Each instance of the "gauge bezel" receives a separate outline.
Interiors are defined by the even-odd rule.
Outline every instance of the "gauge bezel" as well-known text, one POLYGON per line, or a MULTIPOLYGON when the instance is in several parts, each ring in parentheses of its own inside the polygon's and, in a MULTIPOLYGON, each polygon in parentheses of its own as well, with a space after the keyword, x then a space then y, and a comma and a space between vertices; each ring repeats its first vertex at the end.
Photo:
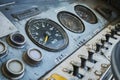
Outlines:
POLYGON ((94 12, 92 10, 85 6, 81 5, 75 5, 74 8, 75 13, 82 19, 87 22, 91 24, 95 24, 98 23, 98 19, 94 12), (95 20, 93 21, 95 22, 90 22, 84 19, 80 16, 79 15, 76 10, 77 6, 78 7, 82 8, 82 11, 84 9, 88 11, 87 13, 88 13, 92 14, 92 18, 93 16, 95 20))
POLYGON ((62 25, 63 26, 68 30, 75 33, 83 33, 85 29, 85 27, 83 23, 79 17, 78 17, 74 14, 70 12, 66 11, 62 11, 58 13, 57 16, 58 20, 62 25), (80 24, 81 24, 82 30, 78 31, 73 30, 69 28, 61 22, 60 18, 59 18, 61 14, 63 14, 64 13, 69 14, 70 15, 78 20, 79 20, 80 24))
POLYGON ((26 24, 25 31, 26 29, 26 34, 27 34, 31 41, 39 47, 48 51, 50 51, 54 52, 62 50, 67 47, 69 43, 69 39, 67 33, 65 31, 59 24, 52 20, 47 18, 37 19, 33 18, 35 19, 30 19, 26 24), (42 21, 47 22, 47 23, 55 26, 55 28, 57 28, 61 33, 64 39, 64 41, 63 45, 61 45, 58 49, 54 48, 50 48, 45 46, 42 44, 41 44, 35 40, 30 31, 29 28, 34 21, 38 21, 38 22, 42 21))

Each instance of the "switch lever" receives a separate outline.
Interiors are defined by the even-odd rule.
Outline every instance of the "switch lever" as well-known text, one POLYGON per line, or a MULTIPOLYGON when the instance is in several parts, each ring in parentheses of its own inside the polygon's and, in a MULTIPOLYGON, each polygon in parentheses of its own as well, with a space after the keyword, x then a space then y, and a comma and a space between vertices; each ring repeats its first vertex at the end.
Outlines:
POLYGON ((88 60, 93 63, 96 63, 98 61, 93 60, 93 56, 94 52, 92 50, 88 50, 88 60))

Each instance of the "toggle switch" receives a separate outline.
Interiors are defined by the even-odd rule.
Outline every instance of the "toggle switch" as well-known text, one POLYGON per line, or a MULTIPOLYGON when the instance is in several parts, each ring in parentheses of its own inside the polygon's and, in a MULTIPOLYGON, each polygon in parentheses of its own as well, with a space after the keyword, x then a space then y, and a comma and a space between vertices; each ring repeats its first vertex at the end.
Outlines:
POLYGON ((96 50, 94 51, 99 52, 100 50, 103 46, 103 45, 100 40, 97 40, 96 46, 96 50))
POLYGON ((120 31, 120 24, 119 22, 116 26, 115 24, 115 29, 116 31, 120 31))
POLYGON ((79 56, 81 60, 81 65, 80 66, 81 68, 85 68, 86 67, 86 63, 87 59, 86 59, 81 56, 79 56))
POLYGON ((113 44, 110 42, 109 41, 111 34, 112 33, 107 33, 106 35, 105 33, 106 42, 111 45, 113 44))
POLYGON ((104 36, 101 38, 101 42, 104 47, 105 41, 106 43, 106 38, 104 36))
POLYGON ((89 49, 88 52, 88 60, 93 63, 96 63, 98 61, 93 60, 93 55, 94 53, 92 49, 89 49))
POLYGON ((84 78, 83 77, 83 75, 79 73, 80 64, 81 63, 72 61, 70 62, 73 66, 73 76, 75 76, 80 79, 84 78))
POLYGON ((106 42, 109 42, 109 39, 111 35, 112 34, 109 33, 105 34, 106 40, 106 42))
POLYGON ((72 61, 70 63, 72 64, 73 68, 73 75, 76 76, 78 75, 79 71, 80 63, 72 61))

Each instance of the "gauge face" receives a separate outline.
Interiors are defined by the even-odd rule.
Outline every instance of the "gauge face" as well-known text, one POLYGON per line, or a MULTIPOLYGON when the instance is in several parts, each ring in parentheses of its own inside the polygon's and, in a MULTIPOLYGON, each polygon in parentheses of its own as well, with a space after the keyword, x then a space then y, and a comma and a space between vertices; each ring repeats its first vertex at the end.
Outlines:
POLYGON ((84 30, 84 26, 82 22, 78 17, 71 13, 64 11, 60 12, 58 14, 58 19, 63 26, 69 30, 76 33, 82 33, 84 30))
POLYGON ((67 48, 68 42, 69 42, 68 37, 66 33, 61 27, 60 25, 59 25, 55 22, 49 19, 36 19, 28 21, 28 22, 26 26, 26 30, 27 34, 32 41, 37 45, 40 47, 50 51, 58 51, 65 48, 66 46, 67 48))
POLYGON ((74 7, 74 9, 78 16, 82 18, 84 20, 89 23, 94 24, 98 22, 97 19, 96 15, 89 9, 87 7, 80 5, 78 5, 74 7))

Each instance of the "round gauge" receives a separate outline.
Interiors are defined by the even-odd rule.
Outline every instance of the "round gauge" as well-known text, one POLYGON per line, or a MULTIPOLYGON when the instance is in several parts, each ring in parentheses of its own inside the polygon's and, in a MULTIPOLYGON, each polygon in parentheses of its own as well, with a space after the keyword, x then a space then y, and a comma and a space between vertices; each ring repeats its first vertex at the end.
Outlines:
POLYGON ((62 27, 55 22, 49 19, 32 19, 34 20, 29 20, 26 26, 26 30, 27 34, 32 41, 37 45, 42 48, 50 51, 58 51, 65 48, 66 46, 67 48, 68 42, 69 42, 68 37, 66 33, 62 27))
POLYGON ((79 17, 80 17, 84 20, 89 23, 94 24, 98 22, 97 19, 96 15, 89 9, 87 7, 80 5, 76 5, 74 8, 75 11, 79 17))
POLYGON ((59 12, 58 15, 58 19, 61 24, 66 28, 71 31, 77 33, 82 33, 84 30, 84 26, 81 20, 75 15, 69 12, 63 11, 61 12, 59 12))

